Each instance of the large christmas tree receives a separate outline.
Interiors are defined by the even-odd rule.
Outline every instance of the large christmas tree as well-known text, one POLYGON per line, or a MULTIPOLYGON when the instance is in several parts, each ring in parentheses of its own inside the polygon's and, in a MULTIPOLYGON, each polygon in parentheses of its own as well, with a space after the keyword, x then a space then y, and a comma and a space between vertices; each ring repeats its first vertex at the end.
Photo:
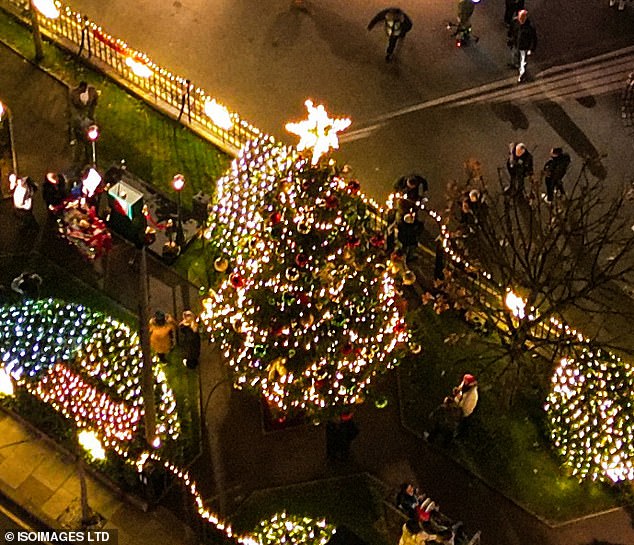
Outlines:
MULTIPOLYGON (((313 413, 334 408, 343 408, 362 401, 370 384, 377 375, 394 366, 408 337, 403 319, 398 309, 395 283, 387 267, 381 225, 371 214, 358 182, 327 157, 320 157, 323 148, 312 156, 266 141, 257 141, 247 145, 233 165, 229 175, 220 180, 208 235, 217 251, 216 270, 226 271, 224 279, 205 301, 205 311, 202 317, 209 334, 218 342, 235 375, 235 384, 262 394, 271 406, 285 413, 298 410, 313 413)), ((310 147, 315 152, 319 147, 317 137, 310 147)))

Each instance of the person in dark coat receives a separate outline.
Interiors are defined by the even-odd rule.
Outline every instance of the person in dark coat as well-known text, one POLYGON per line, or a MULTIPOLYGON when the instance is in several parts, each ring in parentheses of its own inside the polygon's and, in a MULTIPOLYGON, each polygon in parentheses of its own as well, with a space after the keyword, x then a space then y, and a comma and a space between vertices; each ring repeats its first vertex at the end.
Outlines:
POLYGON ((513 195, 524 195, 525 181, 532 178, 533 174, 533 158, 531 154, 523 143, 513 143, 509 145, 509 156, 507 160, 507 170, 510 176, 510 186, 505 189, 505 193, 509 193, 513 195))
POLYGON ((182 352, 183 362, 186 367, 190 369, 198 368, 201 348, 201 341, 198 326, 198 321, 193 311, 185 310, 182 315, 182 319, 178 327, 178 344, 182 352))
POLYGON ((536 50, 537 42, 537 34, 534 26, 528 17, 528 10, 520 10, 517 15, 512 21, 508 33, 508 45, 511 49, 512 53, 512 65, 519 69, 518 82, 522 81, 525 75, 527 58, 536 50))
POLYGON ((400 8, 388 8, 377 13, 367 26, 368 30, 372 30, 375 25, 382 21, 384 22, 386 33, 388 37, 388 45, 385 58, 386 62, 390 62, 398 41, 404 39, 405 35, 412 29, 413 24, 410 18, 400 8))
POLYGON ((42 186, 42 195, 48 210, 50 211, 55 207, 59 206, 63 202, 67 195, 65 179, 63 175, 50 172, 45 175, 45 176, 42 186))
POLYGON ((562 148, 558 147, 551 149, 550 157, 546 162, 544 166, 544 171, 546 187, 546 199, 549 204, 553 201, 555 189, 562 195, 565 195, 563 180, 571 161, 570 156, 564 152, 562 148))
POLYGON ((517 13, 525 8, 525 0, 505 0, 504 22, 507 27, 511 25, 512 20, 516 17, 517 13))
POLYGON ((427 196, 429 189, 429 185, 427 179, 420 175, 416 174, 412 174, 398 179, 394 186, 395 192, 399 193, 413 205, 418 202, 424 202, 428 200, 427 196))
POLYGON ((432 443, 437 441, 443 446, 448 446, 452 440, 456 437, 462 416, 462 410, 452 397, 448 396, 444 398, 443 402, 430 413, 429 418, 430 429, 425 438, 432 443))
POLYGON ((412 209, 403 215, 397 226, 397 238, 401 245, 405 258, 405 262, 412 258, 418 247, 419 242, 423 229, 423 224, 418 218, 414 209, 412 209))
POLYGON ((422 499, 413 484, 409 482, 406 482, 401 485, 395 501, 397 508, 403 512, 410 520, 418 520, 418 509, 420 506, 422 499))
POLYGON ((326 438, 327 456, 329 460, 333 461, 337 460, 342 461, 348 461, 350 454, 350 449, 352 442, 357 436, 359 432, 358 428, 353 420, 353 414, 349 412, 341 414, 336 420, 330 420, 326 426, 326 438))

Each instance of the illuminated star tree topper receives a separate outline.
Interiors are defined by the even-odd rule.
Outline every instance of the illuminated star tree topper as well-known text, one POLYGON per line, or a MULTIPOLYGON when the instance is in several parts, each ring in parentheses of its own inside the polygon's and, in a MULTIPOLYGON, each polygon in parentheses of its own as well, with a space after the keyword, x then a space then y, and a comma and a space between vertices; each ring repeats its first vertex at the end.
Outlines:
POLYGON ((291 133, 299 136, 300 140, 297 146, 298 151, 302 151, 308 149, 312 149, 312 158, 311 163, 313 166, 317 164, 321 156, 325 154, 331 149, 338 149, 339 146, 337 133, 341 132, 351 125, 351 120, 348 118, 340 118, 336 119, 330 118, 323 105, 314 106, 313 101, 309 99, 305 101, 308 112, 308 119, 295 123, 286 123, 286 130, 291 133))

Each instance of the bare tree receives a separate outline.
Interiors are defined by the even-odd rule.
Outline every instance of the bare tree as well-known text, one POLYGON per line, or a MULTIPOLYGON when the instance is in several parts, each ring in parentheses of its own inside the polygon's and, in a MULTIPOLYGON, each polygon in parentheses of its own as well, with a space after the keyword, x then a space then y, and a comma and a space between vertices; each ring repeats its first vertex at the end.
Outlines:
POLYGON ((587 347, 586 340, 563 324, 574 324, 606 348, 626 348, 606 327, 606 316, 631 313, 631 304, 623 303, 623 288, 634 269, 634 236, 628 192, 624 190, 611 197, 602 183, 589 177, 585 163, 565 195, 560 195, 550 204, 540 199, 534 184, 529 194, 504 195, 503 191, 492 197, 480 176, 478 162, 467 162, 469 181, 462 188, 456 184, 449 185, 444 240, 445 251, 453 258, 445 261, 450 264, 424 299, 440 311, 449 308, 464 309, 467 318, 482 325, 487 324, 495 333, 490 339, 493 349, 490 370, 500 379, 510 403, 517 387, 527 378, 547 380, 551 376, 552 366, 544 365, 544 357, 552 363, 582 345, 587 347))

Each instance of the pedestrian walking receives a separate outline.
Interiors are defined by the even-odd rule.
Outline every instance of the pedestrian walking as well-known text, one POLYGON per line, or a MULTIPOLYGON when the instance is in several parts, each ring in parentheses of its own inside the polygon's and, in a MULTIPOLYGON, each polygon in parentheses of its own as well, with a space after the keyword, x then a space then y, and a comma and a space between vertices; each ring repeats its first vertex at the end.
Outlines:
POLYGON ((511 143, 509 146, 509 155, 507 161, 507 170, 510 176, 510 185, 503 192, 515 196, 524 195, 525 185, 527 179, 530 183, 534 174, 533 167, 533 157, 526 147, 524 143, 511 143))
MULTIPOLYGON (((471 18, 474 12, 476 4, 480 2, 480 0, 458 0, 457 13, 457 22, 452 36, 457 37, 457 45, 460 46, 466 45, 470 42, 472 35, 471 18)), ((474 41, 477 43, 480 39, 478 37, 474 37, 474 41)), ((451 24, 447 28, 453 27, 455 25, 451 24)))
POLYGON ((375 15, 368 25, 368 30, 372 30, 373 27, 383 20, 385 27, 385 31, 388 37, 388 45, 385 58, 386 62, 391 62, 397 43, 405 38, 406 34, 412 29, 413 24, 410 18, 400 8, 389 8, 381 11, 375 15))
POLYGON ((519 11, 525 9, 525 0, 505 0, 504 22, 507 27, 511 25, 512 20, 515 18, 519 11))
POLYGON ((158 310, 149 321, 150 345, 151 349, 158 357, 161 362, 167 362, 166 357, 173 350, 176 340, 176 331, 177 327, 176 322, 171 315, 158 310))
POLYGON ((518 83, 522 81, 525 75, 526 70, 527 58, 535 51, 537 44, 537 35, 536 30, 529 18, 527 10, 520 10, 517 15, 512 21, 508 33, 508 38, 507 45, 511 48, 512 54, 512 66, 519 69, 518 83))
POLYGON ((197 369, 199 362, 201 347, 201 342, 198 325, 198 321, 196 316, 191 310, 185 310, 182 314, 182 319, 178 327, 178 345, 181 350, 184 365, 189 369, 197 369))
MULTIPOLYGON (((623 11, 625 9, 626 1, 627 0, 619 0, 618 3, 618 9, 619 11, 623 11)), ((616 0, 609 0, 609 6, 612 7, 617 4, 616 0)))
POLYGON ((548 203, 552 203, 556 191, 559 195, 565 195, 565 191, 563 183, 563 179, 566 174, 571 161, 569 154, 565 153, 561 147, 551 148, 550 156, 544 166, 544 176, 546 187, 546 193, 545 198, 548 203))

